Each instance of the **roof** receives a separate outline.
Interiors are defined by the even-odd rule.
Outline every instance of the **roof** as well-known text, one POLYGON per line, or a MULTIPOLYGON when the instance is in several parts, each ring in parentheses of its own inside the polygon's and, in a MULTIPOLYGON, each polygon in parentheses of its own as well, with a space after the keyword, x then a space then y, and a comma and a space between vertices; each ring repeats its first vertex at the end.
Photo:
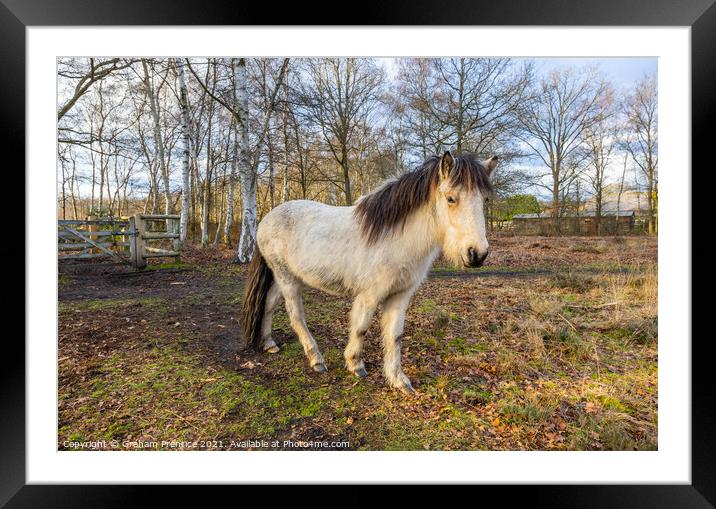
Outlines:
MULTIPOLYGON (((552 218, 551 213, 544 212, 539 214, 534 213, 520 214, 513 215, 513 219, 533 219, 552 218)), ((592 210, 581 212, 578 216, 570 214, 562 217, 596 217, 596 212, 592 210)), ((635 210, 620 210, 618 214, 619 217, 629 217, 635 215, 635 210)), ((615 216, 617 215, 616 211, 602 211, 601 215, 602 217, 615 216)))

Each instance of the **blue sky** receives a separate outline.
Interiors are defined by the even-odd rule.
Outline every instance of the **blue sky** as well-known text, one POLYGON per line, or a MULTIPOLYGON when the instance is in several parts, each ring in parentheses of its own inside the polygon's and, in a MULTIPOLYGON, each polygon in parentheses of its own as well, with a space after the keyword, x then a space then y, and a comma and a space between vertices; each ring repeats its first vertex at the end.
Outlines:
POLYGON ((658 59, 655 57, 609 57, 587 58, 560 57, 558 58, 530 58, 535 61, 537 74, 546 73, 555 68, 570 67, 582 67, 595 64, 618 89, 630 88, 646 74, 657 73, 658 59))
MULTIPOLYGON (((617 89, 622 89, 630 88, 646 74, 655 73, 657 69, 658 59, 653 57, 538 57, 536 58, 516 58, 516 60, 531 60, 535 62, 538 76, 555 68, 572 67, 578 68, 593 65, 599 68, 606 77, 614 84, 617 89)), ((395 71, 395 58, 377 58, 392 78, 395 71)))

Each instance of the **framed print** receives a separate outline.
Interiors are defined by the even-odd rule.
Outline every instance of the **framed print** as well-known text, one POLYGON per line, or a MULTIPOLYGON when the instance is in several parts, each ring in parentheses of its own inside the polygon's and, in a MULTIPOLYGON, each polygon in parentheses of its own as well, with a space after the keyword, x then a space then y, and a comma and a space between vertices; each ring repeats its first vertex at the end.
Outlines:
MULTIPOLYGON (((710 301, 692 294, 691 277, 712 252, 696 225, 710 214, 693 212, 692 180, 709 193, 707 161, 716 72, 713 56, 716 10, 708 1, 675 6, 649 3, 522 7, 510 5, 366 6, 348 26, 318 25, 287 10, 276 18, 266 6, 250 13, 221 3, 147 6, 3 1, 2 12, 4 147, 24 167, 25 243, 8 234, 8 262, 25 267, 25 343, 10 340, 3 395, 2 501, 18 507, 129 500, 132 484, 381 483, 531 484, 552 505, 675 505, 713 505, 713 398, 705 374, 709 341, 690 322, 710 301)), ((18 298, 6 308, 12 318, 20 313, 18 298)))

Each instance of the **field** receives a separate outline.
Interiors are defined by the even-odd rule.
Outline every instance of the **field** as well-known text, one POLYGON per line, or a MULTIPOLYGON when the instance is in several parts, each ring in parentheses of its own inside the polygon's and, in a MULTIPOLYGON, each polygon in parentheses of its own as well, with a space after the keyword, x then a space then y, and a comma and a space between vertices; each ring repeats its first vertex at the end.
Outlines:
POLYGON ((367 334, 365 360, 369 376, 361 381, 343 369, 342 350, 347 339, 350 301, 310 291, 305 294, 307 322, 322 349, 329 371, 319 375, 310 369, 282 310, 276 314, 274 338, 283 346, 276 355, 245 352, 237 321, 246 267, 231 264, 232 252, 223 248, 187 249, 180 264, 152 266, 138 275, 122 269, 84 266, 61 269, 59 279, 59 340, 58 449, 75 449, 92 440, 99 449, 197 449, 466 450, 652 450, 657 448, 657 246, 656 238, 584 238, 498 237, 491 240, 491 255, 481 269, 457 270, 438 263, 416 295, 407 315, 403 344, 403 367, 418 393, 410 397, 385 386, 381 372, 381 347, 377 318, 367 334))

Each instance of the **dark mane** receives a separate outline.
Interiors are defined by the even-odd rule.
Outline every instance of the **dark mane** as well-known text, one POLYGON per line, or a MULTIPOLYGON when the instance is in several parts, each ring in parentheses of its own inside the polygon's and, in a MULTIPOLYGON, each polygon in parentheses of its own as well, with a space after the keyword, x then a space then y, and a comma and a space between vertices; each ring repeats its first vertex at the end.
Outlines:
MULTIPOLYGON (((428 203, 439 182, 441 157, 432 156, 419 167, 384 185, 360 200, 354 212, 359 222, 362 233, 369 243, 373 243, 399 225, 403 227, 410 214, 428 203)), ((453 157, 454 163, 450 175, 451 184, 458 186, 463 186, 470 190, 476 187, 482 192, 491 193, 492 189, 486 169, 474 154, 463 153, 453 157)))

